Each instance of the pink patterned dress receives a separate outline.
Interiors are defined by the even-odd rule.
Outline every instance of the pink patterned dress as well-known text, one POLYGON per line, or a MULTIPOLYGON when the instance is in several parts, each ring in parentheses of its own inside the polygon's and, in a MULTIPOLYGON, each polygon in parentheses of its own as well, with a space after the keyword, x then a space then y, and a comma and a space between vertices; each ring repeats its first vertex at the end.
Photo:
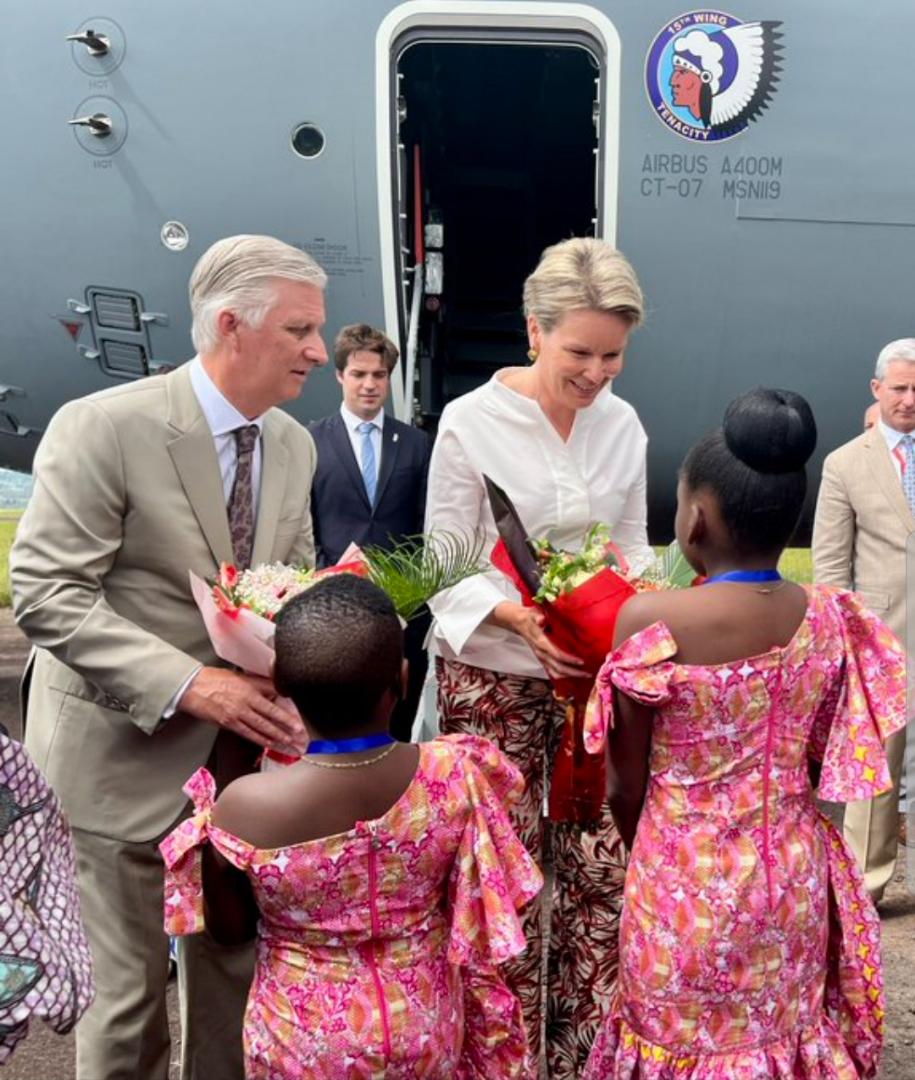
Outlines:
POLYGON ((210 824, 214 785, 206 769, 196 772, 185 788, 196 809, 161 845, 166 865, 166 932, 183 935, 204 929, 199 848, 208 842, 250 877, 260 909, 256 968, 245 1017, 244 1036, 247 1080, 326 1080, 330 1077, 402 1080, 529 1078, 536 1075, 528 1055, 520 1006, 504 983, 497 966, 526 947, 517 911, 540 891, 543 879, 510 825, 502 803, 518 797, 522 784, 518 771, 486 739, 452 735, 421 746, 416 776, 399 800, 379 819, 358 822, 350 832, 275 849, 258 849, 210 824))
POLYGON ((655 707, 649 784, 627 875, 620 945, 618 996, 592 1049, 584 1080, 854 1080, 875 1075, 882 1044, 884 1006, 878 918, 844 839, 817 807, 808 777, 808 756, 823 763, 818 795, 831 802, 868 798, 891 785, 882 743, 905 718, 905 657, 894 635, 849 593, 822 586, 809 588, 807 614, 790 644, 744 660, 712 666, 672 663, 678 645, 660 621, 628 639, 607 658, 588 719, 588 746, 599 747, 612 720, 613 687, 634 700, 655 707))

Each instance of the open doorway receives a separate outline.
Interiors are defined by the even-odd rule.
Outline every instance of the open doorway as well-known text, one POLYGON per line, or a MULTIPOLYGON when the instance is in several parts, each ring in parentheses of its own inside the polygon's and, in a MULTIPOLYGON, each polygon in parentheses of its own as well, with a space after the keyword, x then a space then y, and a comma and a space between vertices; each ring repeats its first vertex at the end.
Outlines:
POLYGON ((394 119, 396 138, 394 207, 401 341, 415 340, 415 384, 406 388, 406 407, 420 423, 433 428, 446 402, 482 383, 499 367, 524 363, 527 344, 521 305, 522 284, 545 246, 570 236, 601 234, 601 57, 599 47, 582 33, 453 32, 451 40, 441 29, 425 34, 415 30, 396 48, 394 119), (421 297, 414 297, 415 265, 424 266, 421 297))

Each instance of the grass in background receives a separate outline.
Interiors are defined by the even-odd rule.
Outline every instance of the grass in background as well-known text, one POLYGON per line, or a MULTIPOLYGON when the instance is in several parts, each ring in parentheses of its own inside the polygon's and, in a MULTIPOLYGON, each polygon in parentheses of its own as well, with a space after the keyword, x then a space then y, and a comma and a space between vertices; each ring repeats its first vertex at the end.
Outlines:
POLYGON ((8 564, 8 556, 14 537, 21 511, 8 511, 0 510, 0 608, 11 606, 11 597, 8 564))
POLYGON ((812 557, 810 548, 790 548, 785 550, 779 564, 779 569, 783 577, 802 584, 812 582, 812 557))
MULTIPOLYGON (((789 548, 784 551, 778 567, 783 576, 792 581, 802 584, 812 582, 812 557, 810 548, 789 548)), ((664 550, 664 546, 654 548, 659 556, 664 550)))

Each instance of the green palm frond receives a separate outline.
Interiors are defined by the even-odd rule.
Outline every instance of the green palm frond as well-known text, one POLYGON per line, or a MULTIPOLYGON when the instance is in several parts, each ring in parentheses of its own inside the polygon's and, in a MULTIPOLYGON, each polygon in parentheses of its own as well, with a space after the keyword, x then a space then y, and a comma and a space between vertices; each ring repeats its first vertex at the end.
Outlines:
POLYGON ((657 581, 667 588, 676 589, 689 587, 696 575, 695 570, 690 566, 675 539, 661 552, 655 565, 647 572, 645 576, 657 581))
POLYGON ((408 620, 417 614, 425 603, 439 592, 452 586, 484 569, 481 562, 484 543, 482 536, 441 532, 407 538, 392 550, 370 547, 363 552, 370 569, 369 578, 390 597, 401 617, 408 620))

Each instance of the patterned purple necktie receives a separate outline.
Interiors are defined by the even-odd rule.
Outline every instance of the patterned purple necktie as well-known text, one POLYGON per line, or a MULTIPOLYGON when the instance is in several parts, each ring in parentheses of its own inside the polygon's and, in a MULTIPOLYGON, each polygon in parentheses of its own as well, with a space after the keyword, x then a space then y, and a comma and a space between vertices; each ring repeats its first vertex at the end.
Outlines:
POLYGON ((258 425, 248 425, 234 430, 237 454, 236 472, 228 507, 228 520, 233 549, 235 564, 238 569, 247 569, 250 565, 254 536, 254 505, 252 483, 253 456, 259 433, 258 425))

